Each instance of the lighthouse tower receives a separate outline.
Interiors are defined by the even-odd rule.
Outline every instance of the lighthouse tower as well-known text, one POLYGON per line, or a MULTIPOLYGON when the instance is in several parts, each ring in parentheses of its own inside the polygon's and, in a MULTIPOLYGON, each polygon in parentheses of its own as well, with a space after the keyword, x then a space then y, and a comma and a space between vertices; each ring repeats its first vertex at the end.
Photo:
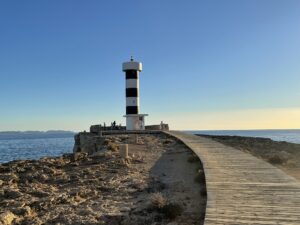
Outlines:
POLYGON ((145 116, 149 116, 146 114, 140 114, 139 107, 139 74, 142 70, 142 63, 134 61, 132 57, 131 56, 131 60, 128 62, 124 62, 122 66, 122 70, 125 72, 126 78, 126 115, 123 117, 126 117, 126 130, 144 130, 145 128, 145 116))

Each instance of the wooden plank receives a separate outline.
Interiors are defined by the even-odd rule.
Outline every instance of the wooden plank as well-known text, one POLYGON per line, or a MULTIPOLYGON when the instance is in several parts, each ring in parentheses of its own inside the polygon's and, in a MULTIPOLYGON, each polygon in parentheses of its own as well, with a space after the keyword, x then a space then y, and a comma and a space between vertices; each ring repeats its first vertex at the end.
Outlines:
POLYGON ((281 170, 262 160, 236 149, 224 145, 207 138, 175 131, 164 132, 180 140, 198 155, 203 164, 206 179, 207 191, 207 206, 205 220, 205 225, 216 225, 220 224, 227 225, 236 225, 251 224, 264 225, 268 224, 285 225, 300 225, 300 182, 294 178, 286 174, 281 170))

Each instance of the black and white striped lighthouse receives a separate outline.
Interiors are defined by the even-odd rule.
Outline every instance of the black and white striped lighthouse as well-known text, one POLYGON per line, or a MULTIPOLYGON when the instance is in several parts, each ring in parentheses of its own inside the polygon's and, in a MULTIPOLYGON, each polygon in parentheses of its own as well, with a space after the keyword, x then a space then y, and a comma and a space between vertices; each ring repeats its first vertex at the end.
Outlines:
POLYGON ((142 63, 134 61, 132 57, 131 56, 131 60, 128 62, 124 62, 122 66, 122 68, 126 75, 126 115, 123 117, 126 117, 126 129, 129 130, 144 130, 145 128, 145 119, 144 119, 147 114, 140 114, 139 109, 140 104, 139 103, 139 74, 142 70, 142 63))

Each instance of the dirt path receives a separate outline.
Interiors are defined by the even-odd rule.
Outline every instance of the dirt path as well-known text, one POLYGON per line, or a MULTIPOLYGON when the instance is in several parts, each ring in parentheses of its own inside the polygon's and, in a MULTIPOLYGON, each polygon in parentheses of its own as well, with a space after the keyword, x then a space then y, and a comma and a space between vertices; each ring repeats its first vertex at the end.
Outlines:
POLYGON ((200 179, 205 179, 197 177, 197 171, 202 171, 199 161, 191 153, 189 149, 182 145, 177 144, 177 146, 166 151, 159 159, 151 169, 151 175, 162 181, 166 185, 166 189, 162 191, 163 194, 176 203, 181 203, 185 209, 184 213, 177 219, 177 223, 182 224, 202 224, 206 204, 204 180, 198 180, 200 179))

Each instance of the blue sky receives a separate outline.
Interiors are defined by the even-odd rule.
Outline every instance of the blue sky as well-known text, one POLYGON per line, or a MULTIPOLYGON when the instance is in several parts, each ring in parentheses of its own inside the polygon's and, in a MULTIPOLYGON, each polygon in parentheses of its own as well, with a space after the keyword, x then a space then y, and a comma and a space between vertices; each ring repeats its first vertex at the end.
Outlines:
POLYGON ((195 0, 182 1, 170 0, 140 1, 136 0, 86 1, 71 0, 0 1, 0 124, 0 130, 41 130, 56 129, 79 130, 88 129, 89 125, 116 120, 124 124, 125 102, 125 80, 121 68, 121 63, 129 59, 130 54, 143 63, 144 70, 140 76, 141 112, 151 114, 147 119, 147 123, 169 122, 172 129, 241 129, 276 128, 300 128, 300 1, 286 0, 205 1, 195 0))

